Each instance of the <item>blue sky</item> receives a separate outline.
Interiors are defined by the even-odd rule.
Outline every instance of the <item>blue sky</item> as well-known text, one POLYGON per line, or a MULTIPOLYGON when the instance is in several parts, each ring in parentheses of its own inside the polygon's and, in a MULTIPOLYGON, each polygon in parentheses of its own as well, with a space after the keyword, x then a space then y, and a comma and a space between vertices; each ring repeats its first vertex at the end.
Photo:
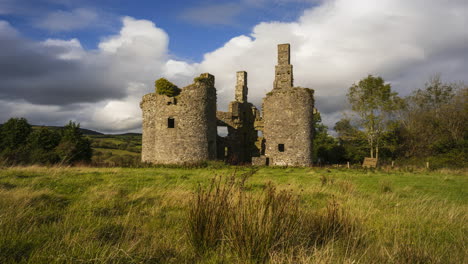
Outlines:
MULTIPOLYGON (((30 38, 37 40, 52 38, 69 39, 78 38, 85 49, 95 49, 102 37, 117 33, 121 26, 121 17, 126 16, 153 21, 159 27, 165 30, 170 35, 169 49, 172 56, 192 61, 200 61, 205 53, 213 50, 222 45, 231 38, 243 34, 249 34, 253 26, 264 21, 278 21, 287 22, 296 20, 305 9, 314 5, 314 1, 302 0, 242 0, 234 1, 212 0, 181 0, 176 1, 146 0, 133 1, 125 0, 101 0, 97 1, 81 0, 0 0, 0 18, 9 22, 22 33, 30 38), (63 18, 85 20, 62 27, 40 23, 61 13, 63 18), (89 12, 89 16, 77 14, 80 10, 89 12), (4 9, 6 14, 1 14, 2 4, 4 9)), ((57 17, 55 23, 61 23, 57 17)))
POLYGON ((423 86, 433 74, 441 74, 442 81, 468 83, 468 0, 429 1, 425 0, 247 0, 226 1, 204 0, 197 1, 63 0, 0 0, 0 124, 11 117, 25 117, 33 124, 62 125, 71 120, 79 122, 83 127, 113 133, 141 130, 141 111, 139 104, 143 95, 154 91, 154 80, 164 77, 181 87, 190 84, 195 76, 205 72, 213 74, 216 79, 218 109, 224 111, 234 98, 235 72, 245 69, 248 73, 249 101, 261 109, 262 98, 272 89, 277 44, 290 43, 295 85, 315 89, 315 107, 321 112, 324 123, 331 128, 342 116, 350 114, 345 94, 351 85, 370 74, 382 76, 402 97, 423 86))

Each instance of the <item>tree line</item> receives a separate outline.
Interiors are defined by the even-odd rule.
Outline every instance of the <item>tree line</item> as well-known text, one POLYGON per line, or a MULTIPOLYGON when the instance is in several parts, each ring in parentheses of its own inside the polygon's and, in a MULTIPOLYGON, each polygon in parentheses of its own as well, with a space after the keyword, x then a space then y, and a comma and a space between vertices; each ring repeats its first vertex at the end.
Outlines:
POLYGON ((314 137, 315 157, 317 163, 333 164, 346 162, 359 163, 366 157, 378 158, 380 162, 397 161, 401 164, 419 164, 430 161, 433 167, 466 167, 468 163, 468 86, 463 83, 444 83, 439 75, 432 76, 426 83, 424 88, 419 89, 405 97, 400 97, 397 92, 393 91, 390 83, 386 83, 382 77, 369 75, 351 86, 348 91, 347 98, 352 110, 351 115, 345 116, 335 124, 333 128, 336 133, 336 138, 328 135, 328 128, 321 123, 320 113, 315 114, 315 133, 314 137))
POLYGON ((25 118, 11 118, 0 127, 0 163, 8 165, 35 164, 69 164, 79 162, 90 162, 92 156, 91 141, 83 135, 78 124, 71 121, 61 129, 50 129, 45 127, 41 127, 34 129, 25 118))

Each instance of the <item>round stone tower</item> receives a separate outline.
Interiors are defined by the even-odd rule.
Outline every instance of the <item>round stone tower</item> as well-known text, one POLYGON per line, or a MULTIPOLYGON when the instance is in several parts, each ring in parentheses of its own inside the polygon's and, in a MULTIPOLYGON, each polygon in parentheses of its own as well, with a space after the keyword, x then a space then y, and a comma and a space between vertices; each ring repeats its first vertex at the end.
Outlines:
POLYGON ((196 78, 194 83, 182 89, 180 95, 172 97, 155 93, 144 95, 141 105, 143 113, 143 128, 142 161, 157 164, 188 164, 197 163, 216 158, 216 139, 217 133, 216 120, 216 90, 214 86, 214 76, 206 73, 196 78))
POLYGON ((276 72, 273 90, 263 99, 263 134, 265 141, 265 155, 267 159, 267 163, 271 165, 288 166, 312 166, 312 160, 313 119, 314 103, 314 90, 307 88, 293 87, 293 77, 292 66, 290 63, 290 44, 282 44, 278 46, 278 64, 275 69, 276 72))

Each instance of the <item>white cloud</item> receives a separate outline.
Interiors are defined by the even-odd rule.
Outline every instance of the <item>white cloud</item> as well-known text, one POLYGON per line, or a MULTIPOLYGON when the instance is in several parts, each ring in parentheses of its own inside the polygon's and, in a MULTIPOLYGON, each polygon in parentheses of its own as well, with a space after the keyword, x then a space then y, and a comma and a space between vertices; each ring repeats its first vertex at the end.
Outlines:
POLYGON ((30 119, 32 123, 43 123, 51 120, 56 125, 64 124, 66 120, 77 114, 77 120, 88 127, 106 131, 132 130, 141 126, 139 102, 144 94, 152 91, 155 78, 169 71, 175 76, 184 76, 177 70, 167 66, 177 62, 168 59, 168 35, 151 22, 124 17, 122 29, 117 35, 106 38, 99 44, 99 49, 86 51, 77 39, 66 40, 50 39, 37 43, 23 38, 6 22, 0 21, 1 57, 10 62, 4 66, 14 72, 5 72, 5 79, 0 79, 0 94, 2 99, 8 98, 19 103, 5 105, 1 108, 7 107, 0 115, 0 123, 13 115, 21 114, 30 119), (75 109, 67 113, 66 109, 75 109), (57 118, 50 119, 50 115, 57 118))
POLYGON ((70 40, 48 39, 43 42, 44 46, 49 47, 53 47, 62 48, 63 52, 57 54, 57 58, 61 59, 66 60, 80 59, 84 57, 86 52, 84 50, 79 41, 79 40, 74 38, 70 40))
POLYGON ((79 8, 69 11, 65 11, 61 10, 52 12, 46 15, 42 20, 38 22, 36 26, 43 29, 59 32, 60 31, 69 31, 86 28, 94 23, 98 20, 98 14, 95 10, 84 8, 79 8))
MULTIPOLYGON (((166 77, 181 87, 189 84, 195 76, 203 72, 215 74, 218 91, 218 109, 225 110, 228 102, 234 99, 235 72, 241 70, 248 71, 250 101, 261 107, 261 100, 272 88, 276 58, 276 45, 280 43, 291 43, 295 85, 315 89, 316 103, 326 124, 331 127, 346 109, 345 95, 350 85, 369 74, 379 75, 391 83, 400 94, 406 95, 413 89, 421 87, 430 75, 440 71, 446 81, 459 80, 468 82, 466 71, 468 64, 468 33, 465 28, 468 23, 468 2, 460 0, 426 2, 422 0, 407 1, 403 0, 329 0, 305 11, 301 17, 293 23, 265 22, 255 26, 250 35, 237 36, 229 40, 221 47, 206 54, 200 64, 171 59, 168 49, 169 36, 152 22, 128 17, 123 19, 123 26, 119 34, 105 38, 96 51, 84 51, 77 40, 48 40, 41 44, 57 49, 52 55, 67 61, 77 61, 82 66, 78 76, 90 76, 81 74, 82 68, 98 73, 99 79, 93 81, 96 85, 94 90, 100 90, 99 85, 102 80, 112 84, 111 89, 104 91, 110 94, 118 92, 118 96, 101 96, 96 104, 88 99, 73 103, 68 107, 53 108, 54 102, 50 100, 48 108, 40 107, 38 111, 33 111, 30 102, 23 114, 32 116, 37 120, 46 120, 53 115, 58 120, 78 116, 83 126, 104 131, 126 131, 141 128, 141 116, 139 102, 143 94, 153 91, 155 78, 166 77)), ((10 37, 17 34, 9 25, 0 21, 0 32, 7 32, 10 37)), ((22 105, 8 104, 9 112, 17 113, 22 105)), ((77 88, 70 96, 84 91, 77 88)), ((0 119, 6 118, 5 114, 0 115, 0 119)))
POLYGON ((104 131, 130 131, 140 127, 142 122, 141 111, 139 105, 143 91, 147 90, 147 84, 139 83, 130 83, 128 87, 127 97, 120 100, 111 100, 94 109, 94 110, 89 121, 87 120, 83 125, 89 128, 104 131))
POLYGON ((249 73, 249 94, 258 107, 265 92, 271 90, 276 62, 276 43, 291 43, 292 61, 294 68, 295 85, 313 88, 316 92, 317 103, 319 110, 325 110, 323 116, 329 126, 333 126, 339 113, 346 109, 344 97, 350 85, 369 74, 381 75, 388 81, 394 83, 394 88, 402 94, 406 94, 426 81, 428 76, 439 71, 449 80, 468 80, 464 73, 468 67, 468 32, 465 28, 468 23, 468 3, 463 1, 430 2, 420 0, 412 1, 335 0, 337 1, 325 1, 322 5, 308 10, 294 23, 261 23, 254 28, 251 37, 242 36, 231 39, 222 47, 206 55, 200 66, 204 71, 213 72, 217 79, 217 85, 224 97, 224 101, 229 101, 226 97, 232 98, 234 86, 234 71, 246 69, 249 73))

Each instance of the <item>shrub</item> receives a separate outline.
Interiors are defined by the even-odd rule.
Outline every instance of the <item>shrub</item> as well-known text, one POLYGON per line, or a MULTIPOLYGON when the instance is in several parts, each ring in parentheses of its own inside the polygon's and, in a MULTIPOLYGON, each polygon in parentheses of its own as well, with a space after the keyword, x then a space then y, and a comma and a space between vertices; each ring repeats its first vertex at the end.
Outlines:
POLYGON ((80 125, 70 121, 64 128, 61 132, 61 139, 59 144, 56 149, 59 156, 62 161, 67 163, 80 162, 91 162, 92 152, 91 144, 90 140, 83 136, 82 132, 80 130, 80 125))
POLYGON ((156 92, 161 95, 165 95, 171 97, 173 97, 179 95, 181 91, 182 90, 166 79, 165 78, 161 78, 155 81, 156 92))
POLYGON ((4 164, 10 164, 27 163, 28 161, 29 152, 25 145, 26 145, 27 139, 32 131, 32 126, 28 123, 26 119, 22 118, 11 118, 0 127, 0 158, 4 164))
POLYGON ((60 134, 55 131, 51 130, 47 128, 40 128, 33 131, 28 138, 28 147, 30 150, 30 157, 29 159, 31 163, 50 164, 58 162, 59 158, 55 150, 58 145, 60 141, 60 134))
POLYGON ((0 148, 15 148, 19 145, 21 145, 25 143, 29 135, 32 131, 32 127, 25 118, 11 118, 0 127, 0 148))

